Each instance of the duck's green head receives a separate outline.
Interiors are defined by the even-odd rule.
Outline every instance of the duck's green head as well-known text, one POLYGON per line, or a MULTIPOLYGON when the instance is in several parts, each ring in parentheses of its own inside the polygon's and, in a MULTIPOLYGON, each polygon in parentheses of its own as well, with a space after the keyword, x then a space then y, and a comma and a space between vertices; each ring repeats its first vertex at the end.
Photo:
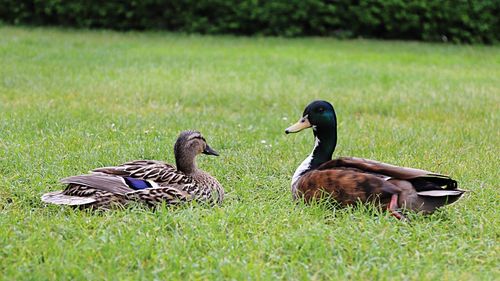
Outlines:
POLYGON ((310 103, 305 109, 302 116, 297 123, 287 128, 285 131, 286 134, 299 132, 307 128, 312 127, 314 131, 327 131, 336 130, 336 115, 333 106, 329 102, 321 100, 317 100, 310 103))

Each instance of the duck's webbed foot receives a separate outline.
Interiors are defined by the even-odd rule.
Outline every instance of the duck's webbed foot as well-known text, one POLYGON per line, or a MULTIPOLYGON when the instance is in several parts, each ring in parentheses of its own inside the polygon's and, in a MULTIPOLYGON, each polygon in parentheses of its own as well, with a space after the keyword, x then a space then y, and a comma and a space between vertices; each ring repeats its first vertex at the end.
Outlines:
POLYGON ((398 210, 398 194, 393 194, 391 198, 391 200, 387 208, 387 209, 390 213, 393 216, 399 220, 407 222, 409 222, 409 220, 399 211, 398 210))

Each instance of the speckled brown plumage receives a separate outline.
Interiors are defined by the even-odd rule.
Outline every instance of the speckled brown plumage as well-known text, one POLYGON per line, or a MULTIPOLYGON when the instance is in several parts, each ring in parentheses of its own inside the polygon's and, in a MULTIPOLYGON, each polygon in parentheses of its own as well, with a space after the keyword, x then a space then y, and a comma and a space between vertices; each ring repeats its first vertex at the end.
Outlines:
POLYGON ((60 181, 68 186, 65 190, 47 193, 41 197, 44 202, 62 205, 69 205, 82 207, 105 208, 110 208, 114 205, 123 205, 131 201, 141 202, 153 206, 163 202, 170 205, 174 205, 195 200, 200 202, 213 203, 222 203, 224 196, 224 190, 218 181, 207 173, 197 168, 195 161, 196 156, 201 153, 212 155, 219 155, 213 149, 209 147, 201 134, 196 131, 185 131, 180 134, 176 142, 174 150, 179 169, 162 161, 148 160, 138 160, 125 163, 118 166, 106 167, 94 169, 90 174, 68 177, 60 181))

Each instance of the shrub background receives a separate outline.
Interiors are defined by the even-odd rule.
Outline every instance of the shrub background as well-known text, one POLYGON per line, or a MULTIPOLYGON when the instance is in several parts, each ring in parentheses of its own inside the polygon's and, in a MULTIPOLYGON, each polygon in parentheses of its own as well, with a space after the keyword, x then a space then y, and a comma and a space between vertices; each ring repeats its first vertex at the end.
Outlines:
POLYGON ((53 25, 83 28, 104 28, 120 30, 164 30, 208 34, 267 35, 292 37, 293 36, 332 36, 345 38, 358 37, 393 39, 406 39, 432 41, 447 41, 469 43, 496 43, 500 41, 500 0, 460 0, 452 1, 430 0, 387 0, 383 1, 371 0, 350 1, 346 0, 278 0, 270 1, 248 0, 189 0, 173 1, 163 0, 119 1, 75 0, 0 0, 0 19, 7 24, 53 25))

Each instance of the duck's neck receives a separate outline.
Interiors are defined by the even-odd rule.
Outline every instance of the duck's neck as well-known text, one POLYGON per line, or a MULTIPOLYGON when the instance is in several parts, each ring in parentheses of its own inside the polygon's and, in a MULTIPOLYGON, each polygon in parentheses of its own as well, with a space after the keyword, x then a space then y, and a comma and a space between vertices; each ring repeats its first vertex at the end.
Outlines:
POLYGON ((332 127, 317 128, 313 128, 315 139, 315 144, 313 150, 309 156, 302 162, 295 172, 292 179, 292 187, 297 180, 304 174, 308 172, 317 168, 324 163, 332 159, 332 155, 335 149, 337 140, 336 123, 332 123, 332 127))
POLYGON ((198 171, 195 159, 195 155, 191 155, 190 153, 185 154, 179 153, 176 151, 174 152, 175 156, 176 164, 178 170, 188 175, 191 175, 196 174, 197 170, 198 171))
POLYGON ((315 138, 315 145, 312 152, 310 156, 311 156, 310 167, 309 165, 310 170, 318 168, 322 164, 332 159, 332 155, 335 149, 337 141, 336 126, 332 127, 327 130, 321 130, 313 129, 314 134, 315 138))

